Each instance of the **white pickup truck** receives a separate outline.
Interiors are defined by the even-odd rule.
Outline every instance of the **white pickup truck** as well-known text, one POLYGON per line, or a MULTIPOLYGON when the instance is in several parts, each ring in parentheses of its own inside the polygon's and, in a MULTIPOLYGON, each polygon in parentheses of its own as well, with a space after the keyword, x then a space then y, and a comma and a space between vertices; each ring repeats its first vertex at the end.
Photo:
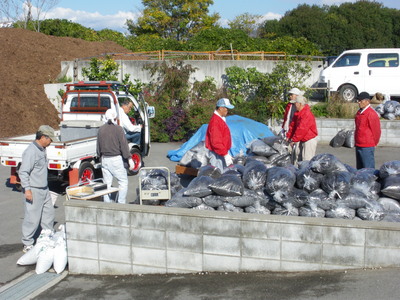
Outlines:
MULTIPOLYGON (((127 87, 118 82, 106 81, 81 82, 66 84, 66 91, 62 99, 61 119, 60 128, 57 132, 60 142, 52 142, 47 149, 47 156, 49 160, 49 180, 57 180, 66 182, 71 185, 101 177, 100 162, 96 152, 97 134, 99 127, 104 124, 104 115, 107 109, 114 109, 120 115, 119 104, 128 99, 134 103, 134 115, 132 121, 143 125, 141 135, 141 145, 129 143, 130 151, 136 168, 127 172, 131 175, 136 174, 143 165, 143 158, 149 154, 150 144, 150 138, 149 119, 154 117, 155 113, 154 107, 148 105, 142 100, 137 99, 127 92, 127 87)), ((35 138, 36 134, 0 139, 0 157, 2 166, 11 167, 10 183, 15 184, 17 189, 21 189, 18 175, 18 171, 22 158, 22 153, 35 138)))

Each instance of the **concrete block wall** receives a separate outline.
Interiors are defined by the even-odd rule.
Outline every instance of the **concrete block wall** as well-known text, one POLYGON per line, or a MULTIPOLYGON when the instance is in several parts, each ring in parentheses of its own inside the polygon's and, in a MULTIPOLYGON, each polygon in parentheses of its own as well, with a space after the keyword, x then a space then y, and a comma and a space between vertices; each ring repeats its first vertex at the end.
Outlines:
POLYGON ((124 205, 90 201, 71 200, 64 203, 65 209, 69 267, 69 272, 76 274, 120 275, 135 274, 151 274, 213 272, 288 271, 300 271, 394 267, 400 267, 400 224, 392 223, 334 219, 279 216, 184 209, 142 205, 124 205))
MULTIPOLYGON (((318 132, 318 142, 328 144, 331 140, 340 130, 345 129, 354 129, 354 119, 342 119, 320 118, 316 120, 318 132)), ((380 141, 379 146, 400 146, 400 121, 396 120, 391 121, 381 119, 381 130, 382 132, 380 141)), ((275 132, 279 132, 281 130, 281 126, 273 126, 272 128, 275 132)))

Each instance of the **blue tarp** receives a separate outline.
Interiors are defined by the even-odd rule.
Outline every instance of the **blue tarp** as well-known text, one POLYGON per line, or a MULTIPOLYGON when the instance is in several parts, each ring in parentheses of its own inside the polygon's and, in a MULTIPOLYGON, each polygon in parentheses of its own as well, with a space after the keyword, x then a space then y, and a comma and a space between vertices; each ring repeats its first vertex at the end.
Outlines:
MULTIPOLYGON (((265 137, 274 136, 273 134, 267 125, 257 122, 253 120, 236 115, 226 117, 227 124, 230 129, 232 138, 232 147, 229 152, 233 156, 237 156, 241 151, 244 155, 247 150, 246 146, 248 146, 250 142, 256 139, 261 139, 265 137)), ((191 138, 178 149, 168 151, 167 157, 172 161, 179 162, 185 153, 202 141, 204 142, 208 124, 203 124, 191 138)))

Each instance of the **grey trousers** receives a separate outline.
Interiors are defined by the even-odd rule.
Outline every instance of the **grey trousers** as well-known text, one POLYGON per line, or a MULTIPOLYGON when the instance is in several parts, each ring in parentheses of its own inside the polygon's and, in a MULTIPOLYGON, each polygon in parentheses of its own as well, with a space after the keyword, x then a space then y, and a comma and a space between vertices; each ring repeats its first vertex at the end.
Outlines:
POLYGON ((34 245, 34 235, 40 225, 42 229, 48 229, 53 230, 55 215, 55 211, 48 188, 31 188, 33 199, 32 203, 25 199, 24 190, 23 191, 23 195, 25 210, 23 223, 22 224, 22 243, 25 245, 34 245))

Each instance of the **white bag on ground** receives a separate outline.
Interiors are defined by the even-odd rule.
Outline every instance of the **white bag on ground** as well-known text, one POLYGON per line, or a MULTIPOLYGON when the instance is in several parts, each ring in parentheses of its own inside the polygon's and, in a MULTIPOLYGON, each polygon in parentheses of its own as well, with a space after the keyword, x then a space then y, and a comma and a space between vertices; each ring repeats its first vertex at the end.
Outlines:
POLYGON ((45 246, 44 246, 40 249, 38 259, 37 261, 35 270, 37 274, 41 274, 44 273, 50 269, 53 264, 54 258, 54 244, 50 244, 45 246))
POLYGON ((65 238, 59 237, 57 241, 56 242, 54 249, 54 256, 53 267, 57 274, 59 274, 64 271, 65 268, 67 264, 68 259, 67 252, 67 247, 65 238))
POLYGON ((37 263, 39 251, 40 249, 40 245, 36 244, 32 249, 27 252, 22 256, 18 259, 17 264, 20 265, 32 265, 37 263))

